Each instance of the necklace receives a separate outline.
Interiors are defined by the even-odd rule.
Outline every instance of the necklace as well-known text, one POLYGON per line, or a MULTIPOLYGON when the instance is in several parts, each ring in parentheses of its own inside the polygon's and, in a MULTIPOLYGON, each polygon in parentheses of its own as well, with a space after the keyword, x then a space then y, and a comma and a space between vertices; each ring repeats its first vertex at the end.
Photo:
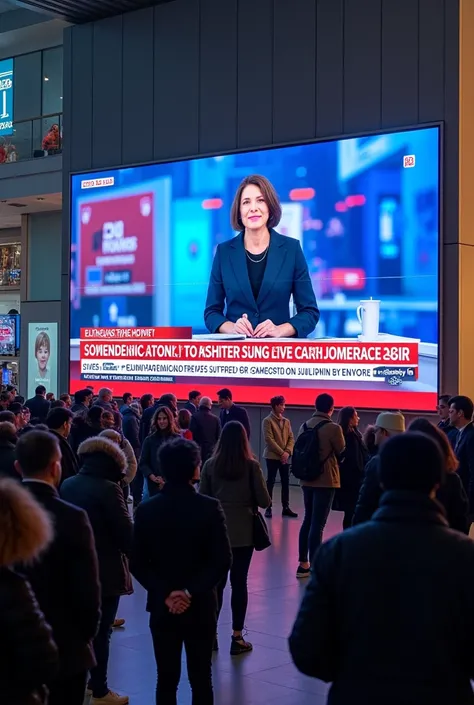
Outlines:
MULTIPOLYGON (((252 255, 246 250, 245 250, 247 258, 252 262, 255 263, 261 263, 266 257, 268 253, 269 247, 268 245, 267 247, 264 252, 263 252, 263 256, 259 259, 253 259, 252 255)), ((259 255, 255 255, 253 256, 258 256, 262 253, 259 253, 259 255)))

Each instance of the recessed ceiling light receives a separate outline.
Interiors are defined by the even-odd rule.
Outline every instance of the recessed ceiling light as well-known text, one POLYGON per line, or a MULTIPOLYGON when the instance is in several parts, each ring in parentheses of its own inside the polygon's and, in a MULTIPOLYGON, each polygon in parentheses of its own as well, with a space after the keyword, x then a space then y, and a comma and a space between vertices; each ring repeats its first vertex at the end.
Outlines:
POLYGON ((42 197, 37 197, 37 199, 35 200, 39 201, 43 201, 46 199, 42 197))
POLYGON ((49 81, 49 79, 46 75, 44 78, 44 81, 49 81))

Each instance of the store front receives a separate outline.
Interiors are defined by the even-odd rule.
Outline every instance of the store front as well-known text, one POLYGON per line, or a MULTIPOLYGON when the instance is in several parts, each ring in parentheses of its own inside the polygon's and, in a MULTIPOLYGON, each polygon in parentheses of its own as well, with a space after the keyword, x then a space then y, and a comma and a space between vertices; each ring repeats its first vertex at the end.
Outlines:
POLYGON ((10 230, 0 230, 0 360, 1 384, 19 385, 20 325, 20 305, 21 297, 20 293, 22 266, 22 255, 21 232, 20 228, 10 230))

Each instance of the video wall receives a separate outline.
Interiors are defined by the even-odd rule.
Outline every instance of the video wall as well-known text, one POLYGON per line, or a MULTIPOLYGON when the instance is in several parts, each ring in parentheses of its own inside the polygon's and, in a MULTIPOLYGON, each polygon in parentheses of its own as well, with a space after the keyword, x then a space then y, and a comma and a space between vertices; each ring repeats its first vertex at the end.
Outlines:
POLYGON ((236 402, 266 404, 274 394, 283 394, 290 405, 311 405, 322 390, 332 393, 338 406, 349 404, 362 408, 433 410, 438 390, 439 128, 429 128, 76 175, 72 177, 71 223, 71 390, 107 385, 118 395, 124 392, 161 394, 172 390, 182 400, 193 387, 213 398, 224 385, 232 388, 236 402), (243 179, 253 182, 240 189, 243 179))

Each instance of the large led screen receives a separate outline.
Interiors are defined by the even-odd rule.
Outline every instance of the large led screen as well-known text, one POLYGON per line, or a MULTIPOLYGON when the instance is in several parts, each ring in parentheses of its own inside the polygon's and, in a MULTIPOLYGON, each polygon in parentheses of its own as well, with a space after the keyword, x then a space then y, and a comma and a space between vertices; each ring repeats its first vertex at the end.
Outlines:
POLYGON ((91 173, 72 176, 71 265, 71 390, 108 385, 116 395, 173 392, 182 400, 194 388, 214 398, 221 387, 231 387, 237 402, 266 404, 273 395, 283 394, 290 405, 312 405, 318 392, 332 392, 337 405, 426 411, 435 407, 438 384, 439 159, 439 128, 429 128, 91 173), (253 183, 239 190, 244 178, 253 183))

